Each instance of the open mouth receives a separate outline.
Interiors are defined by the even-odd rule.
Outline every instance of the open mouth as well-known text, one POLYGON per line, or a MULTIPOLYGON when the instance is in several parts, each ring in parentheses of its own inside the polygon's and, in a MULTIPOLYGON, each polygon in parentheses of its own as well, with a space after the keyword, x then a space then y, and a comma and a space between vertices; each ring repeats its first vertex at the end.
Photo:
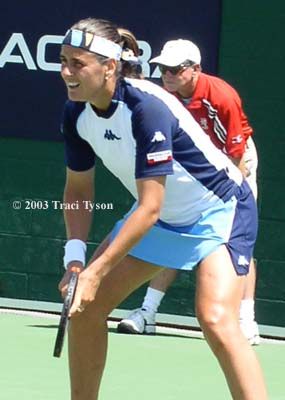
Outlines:
POLYGON ((69 82, 71 83, 66 83, 67 87, 70 89, 74 89, 78 87, 79 87, 80 84, 78 83, 73 83, 69 82))

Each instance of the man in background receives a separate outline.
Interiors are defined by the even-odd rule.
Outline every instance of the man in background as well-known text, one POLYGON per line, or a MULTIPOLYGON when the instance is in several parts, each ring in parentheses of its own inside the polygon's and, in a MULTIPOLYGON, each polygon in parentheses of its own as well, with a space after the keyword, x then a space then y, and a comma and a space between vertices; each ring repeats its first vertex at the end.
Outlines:
MULTIPOLYGON (((184 105, 217 147, 226 154, 241 171, 248 182, 256 199, 257 193, 256 173, 258 161, 255 147, 252 137, 253 130, 249 124, 242 107, 242 102, 236 90, 220 78, 203 73, 201 66, 201 56, 199 48, 192 42, 188 40, 179 39, 168 41, 164 46, 159 56, 154 58, 149 62, 157 64, 160 70, 164 88, 176 96, 184 105)), ((155 317, 159 306, 167 290, 177 276, 177 270, 165 269, 151 281, 141 307, 130 314, 128 318, 122 320, 118 326, 118 331, 125 333, 155 333, 155 317)), ((252 345, 258 345, 260 341, 258 326, 255 320, 254 303, 256 280, 256 273, 255 262, 251 260, 249 272, 246 281, 243 298, 240 308, 240 326, 245 336, 252 345)), ((238 261, 242 264, 244 260, 242 258, 238 261)))

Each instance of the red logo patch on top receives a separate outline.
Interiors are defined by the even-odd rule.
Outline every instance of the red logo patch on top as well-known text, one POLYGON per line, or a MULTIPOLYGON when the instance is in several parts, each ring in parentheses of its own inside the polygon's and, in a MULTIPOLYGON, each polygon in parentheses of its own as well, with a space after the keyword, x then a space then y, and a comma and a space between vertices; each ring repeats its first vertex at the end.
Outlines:
POLYGON ((147 154, 147 163, 151 165, 157 163, 170 161, 173 159, 172 152, 171 150, 165 150, 163 151, 162 151, 150 153, 147 154))

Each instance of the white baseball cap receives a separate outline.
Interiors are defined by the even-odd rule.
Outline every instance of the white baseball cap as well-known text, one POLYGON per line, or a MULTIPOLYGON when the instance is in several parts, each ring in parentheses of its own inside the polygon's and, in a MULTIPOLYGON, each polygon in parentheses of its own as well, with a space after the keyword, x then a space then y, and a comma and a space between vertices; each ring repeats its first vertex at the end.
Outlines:
POLYGON ((172 67, 178 66, 187 60, 189 60, 196 64, 201 64, 201 54, 199 48, 192 42, 188 40, 179 39, 177 40, 173 40, 166 42, 162 50, 160 55, 154 58, 149 61, 151 63, 155 63, 172 67))

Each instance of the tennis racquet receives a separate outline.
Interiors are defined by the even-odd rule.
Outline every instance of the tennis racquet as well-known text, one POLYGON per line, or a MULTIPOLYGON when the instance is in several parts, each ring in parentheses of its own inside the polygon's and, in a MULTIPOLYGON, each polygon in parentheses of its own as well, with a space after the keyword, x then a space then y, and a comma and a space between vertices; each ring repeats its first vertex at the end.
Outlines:
POLYGON ((78 276, 81 269, 76 267, 71 269, 71 277, 68 286, 67 290, 67 294, 64 300, 59 324, 55 344, 54 349, 53 356, 59 358, 61 354, 64 342, 65 334, 67 330, 69 318, 69 312, 73 302, 77 284, 78 280, 78 276))

